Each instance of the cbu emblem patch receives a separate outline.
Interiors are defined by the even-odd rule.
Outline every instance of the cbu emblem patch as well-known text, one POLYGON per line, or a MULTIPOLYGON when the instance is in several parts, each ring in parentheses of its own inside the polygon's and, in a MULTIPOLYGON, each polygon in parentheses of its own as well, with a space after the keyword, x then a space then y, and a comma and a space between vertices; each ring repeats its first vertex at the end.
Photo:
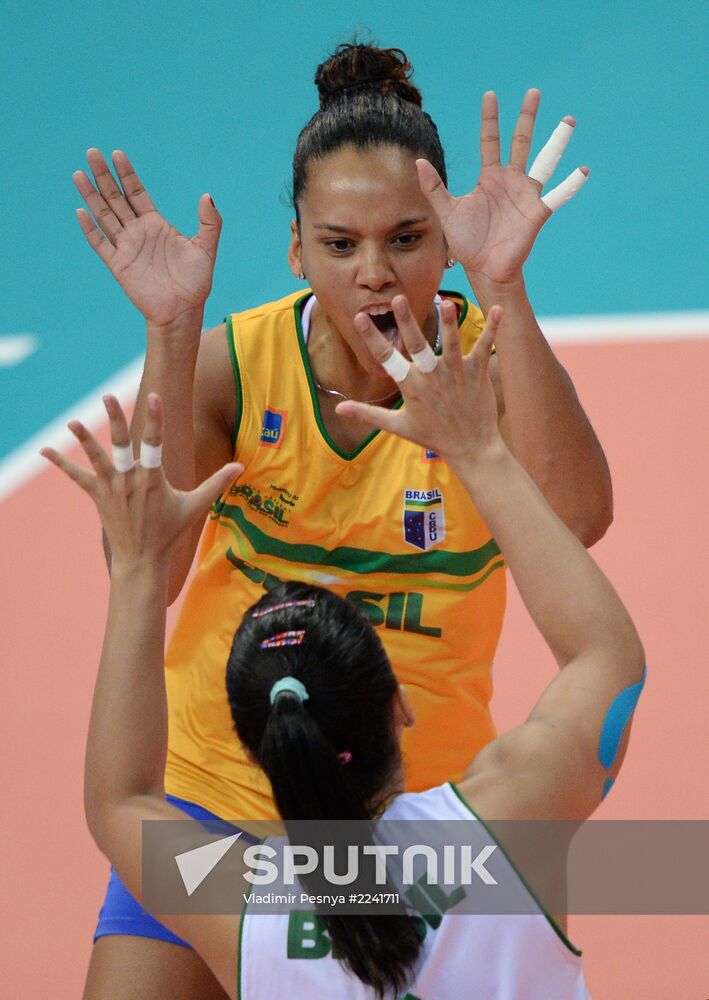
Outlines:
POLYGON ((287 411, 279 410, 272 408, 265 408, 260 442, 264 444, 273 447, 280 447, 284 436, 287 417, 287 411))
POLYGON ((427 491, 404 490, 404 509, 403 513, 404 531, 404 538, 407 543, 425 551, 431 548, 444 540, 446 535, 444 505, 441 492, 435 488, 427 491))

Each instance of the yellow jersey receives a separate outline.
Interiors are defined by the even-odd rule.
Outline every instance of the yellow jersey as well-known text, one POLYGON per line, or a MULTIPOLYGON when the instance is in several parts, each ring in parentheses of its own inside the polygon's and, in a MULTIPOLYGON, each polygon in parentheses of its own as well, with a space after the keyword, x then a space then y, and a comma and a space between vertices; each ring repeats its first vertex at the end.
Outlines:
MULTIPOLYGON (((170 726, 165 790, 228 819, 265 819, 277 816, 266 776, 247 760, 232 725, 225 689, 225 671, 234 633, 245 611, 280 580, 300 580, 329 588, 358 605, 379 632, 398 678, 406 687, 416 714, 416 724, 404 733, 403 749, 408 790, 419 791, 460 777, 476 752, 496 735, 488 707, 492 691, 490 668, 500 633, 505 601, 504 559, 472 501, 444 461, 426 449, 384 432, 374 431, 352 453, 345 453, 330 439, 322 419, 301 325, 301 310, 312 292, 300 293, 227 317, 227 333, 236 384, 237 417, 233 435, 234 453, 246 471, 213 505, 202 543, 199 566, 184 601, 165 661, 170 726)), ((468 351, 483 329, 482 313, 457 293, 440 292, 457 303, 463 350, 468 351)))

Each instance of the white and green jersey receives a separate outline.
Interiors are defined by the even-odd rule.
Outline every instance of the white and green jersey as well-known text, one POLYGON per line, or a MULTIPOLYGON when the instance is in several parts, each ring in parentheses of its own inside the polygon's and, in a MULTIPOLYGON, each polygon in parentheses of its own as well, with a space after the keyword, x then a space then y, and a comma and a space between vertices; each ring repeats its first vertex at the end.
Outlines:
MULTIPOLYGON (((425 936, 411 987, 399 1000, 464 1000, 590 1000, 583 974, 580 951, 574 947, 551 917, 546 915, 500 846, 500 860, 521 904, 517 909, 531 912, 499 915, 436 913, 425 917, 425 936)), ((322 921, 315 913, 301 910, 280 914, 249 914, 248 908, 242 920, 239 965, 239 1000, 372 1000, 375 994, 331 955, 331 945, 322 921)), ((468 820, 472 848, 490 843, 491 834, 463 800, 453 784, 448 783, 425 792, 400 795, 384 815, 383 820, 468 820)))

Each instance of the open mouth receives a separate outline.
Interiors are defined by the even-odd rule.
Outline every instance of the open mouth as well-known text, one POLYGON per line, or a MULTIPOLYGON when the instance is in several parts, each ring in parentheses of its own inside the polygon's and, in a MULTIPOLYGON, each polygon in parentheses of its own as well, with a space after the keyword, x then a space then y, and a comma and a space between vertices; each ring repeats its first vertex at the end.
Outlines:
POLYGON ((387 311, 386 313, 370 315, 371 320, 378 329, 389 341, 393 342, 398 334, 398 328, 392 311, 387 311))

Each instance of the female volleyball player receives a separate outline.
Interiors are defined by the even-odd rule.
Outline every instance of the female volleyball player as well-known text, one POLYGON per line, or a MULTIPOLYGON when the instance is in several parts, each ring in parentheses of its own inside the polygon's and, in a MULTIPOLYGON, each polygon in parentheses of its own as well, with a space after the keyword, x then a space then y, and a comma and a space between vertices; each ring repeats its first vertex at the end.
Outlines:
MULTIPOLYGON (((396 348, 405 349, 391 302, 402 293, 430 346, 438 349, 443 302, 452 302, 465 350, 474 344, 493 300, 506 307, 491 365, 501 433, 558 514, 586 545, 603 535, 611 516, 610 482, 604 456, 567 377, 539 331, 525 289, 521 268, 552 208, 585 180, 582 170, 542 199, 542 190, 574 128, 566 118, 526 174, 539 93, 527 92, 512 141, 509 165, 501 163, 496 99, 490 92, 483 97, 480 179, 471 194, 457 199, 447 193, 445 161, 435 125, 422 108, 404 53, 360 45, 340 47, 316 72, 322 106, 299 135, 293 166, 294 208, 289 261, 294 274, 308 281, 309 290, 239 314, 200 337, 204 302, 209 292, 222 220, 208 195, 199 199, 200 232, 190 241, 160 216, 124 153, 113 155, 118 184, 98 149, 88 152, 95 183, 82 171, 74 179, 95 219, 83 208, 78 217, 88 240, 147 320, 149 350, 133 427, 136 443, 145 424, 147 392, 158 391, 166 413, 166 472, 175 487, 189 489, 235 456, 245 467, 244 477, 227 487, 210 514, 199 570, 189 590, 167 657, 170 735, 165 788, 186 811, 263 818, 275 815, 270 786, 233 740, 222 680, 233 625, 251 604, 282 581, 297 579, 327 587, 358 605, 377 628, 399 679, 407 685, 420 723, 404 737, 409 789, 421 790, 462 775, 471 753, 496 735, 489 711, 491 665, 504 609, 504 563, 490 529, 439 453, 365 428, 337 404, 352 397, 399 408, 399 387, 372 359, 353 317, 381 331, 396 348), (457 260, 463 267, 483 312, 456 292, 439 291, 443 270, 457 260), (445 724, 449 739, 434 746, 431 736, 445 724)), ((140 910, 113 875, 99 923, 87 997, 103 997, 106 982, 147 999, 169 993, 164 968, 205 997, 209 988, 184 943, 140 910)), ((196 523, 173 548, 169 593, 172 600, 183 586, 202 525, 196 523)))
MULTIPOLYGON (((338 412, 439 453, 467 491, 499 543, 525 602, 561 669, 524 723, 477 753, 459 782, 404 796, 399 734, 415 721, 376 633, 356 607, 325 590, 295 583, 278 586, 247 611, 231 646, 225 681, 237 735, 272 786, 277 807, 284 818, 311 819, 424 818, 468 821, 471 844, 481 831, 476 818, 583 819, 592 813, 620 766, 627 745, 629 712, 620 731, 616 725, 612 761, 601 751, 613 702, 643 681, 643 650, 630 618, 607 579, 553 511, 502 441, 487 367, 500 316, 499 306, 491 310, 486 328, 470 355, 462 357, 454 305, 442 305, 443 356, 436 360, 403 295, 392 300, 398 328, 413 365, 374 328, 366 334, 371 356, 395 377, 405 402, 399 411, 353 402, 341 403, 338 412)), ((142 820, 183 818, 183 813, 165 801, 164 768, 168 740, 163 648, 171 556, 181 534, 243 470, 229 464, 191 492, 173 490, 160 466, 162 407, 158 395, 150 394, 139 463, 131 468, 129 430, 115 398, 106 398, 117 468, 82 424, 70 424, 95 470, 82 469, 48 448, 43 453, 80 485, 95 501, 113 554, 109 616, 94 699, 86 757, 85 804, 91 832, 132 893, 140 898, 142 820)), ((307 941, 326 945, 309 951, 301 941, 304 914, 241 916, 169 916, 162 919, 204 958, 228 996, 249 1000, 382 997, 437 998, 475 995, 482 1000, 579 1000, 588 996, 578 954, 557 924, 540 909, 523 916, 444 915, 427 923, 415 915, 311 917, 307 941)), ((523 895, 526 891, 513 868, 508 871, 523 895)))

